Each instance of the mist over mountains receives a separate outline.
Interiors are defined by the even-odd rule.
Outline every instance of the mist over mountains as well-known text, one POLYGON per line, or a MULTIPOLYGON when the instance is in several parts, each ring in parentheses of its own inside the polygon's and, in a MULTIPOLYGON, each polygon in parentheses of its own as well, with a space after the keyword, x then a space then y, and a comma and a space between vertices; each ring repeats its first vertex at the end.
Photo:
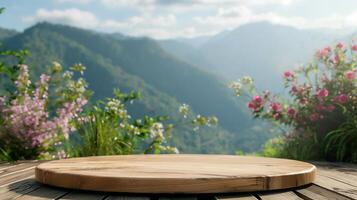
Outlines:
POLYGON ((268 22, 258 22, 241 26, 231 31, 227 31, 214 36, 206 42, 198 46, 194 44, 190 45, 189 41, 166 40, 161 42, 164 49, 179 57, 184 60, 189 61, 202 67, 209 71, 222 77, 229 81, 234 80, 246 75, 252 76, 260 88, 272 89, 274 91, 280 91, 280 86, 282 82, 281 75, 285 69, 293 69, 302 64, 305 64, 311 61, 316 50, 327 45, 335 43, 341 36, 333 32, 329 32, 325 30, 301 30, 286 26, 272 24, 268 22))
MULTIPOLYGON (((289 27, 262 22, 242 26, 234 30, 225 32, 215 36, 187 39, 162 40, 158 41, 148 38, 136 38, 119 34, 107 34, 61 25, 57 25, 46 23, 40 23, 21 32, 10 31, 6 29, 0 29, 0 38, 4 48, 17 49, 27 49, 32 53, 26 62, 35 70, 33 75, 37 75, 45 70, 54 60, 67 67, 80 62, 88 68, 84 75, 94 93, 94 100, 111 96, 113 88, 119 88, 126 92, 134 90, 143 93, 143 99, 129 107, 134 116, 141 116, 145 114, 156 115, 167 115, 172 116, 172 121, 181 121, 177 111, 180 103, 186 103, 190 105, 194 114, 215 115, 220 119, 218 127, 204 129, 194 132, 187 127, 179 127, 174 134, 172 142, 183 152, 190 153, 233 153, 238 149, 250 152, 259 150, 262 145, 268 138, 273 137, 266 125, 253 120, 246 107, 245 99, 235 98, 227 85, 229 80, 234 80, 244 75, 251 75, 257 82, 258 86, 269 88, 279 92, 281 81, 281 71, 309 61, 316 49, 332 42, 335 36, 317 31, 299 30, 289 27)), ((1 85, 5 84, 0 80, 1 85)))

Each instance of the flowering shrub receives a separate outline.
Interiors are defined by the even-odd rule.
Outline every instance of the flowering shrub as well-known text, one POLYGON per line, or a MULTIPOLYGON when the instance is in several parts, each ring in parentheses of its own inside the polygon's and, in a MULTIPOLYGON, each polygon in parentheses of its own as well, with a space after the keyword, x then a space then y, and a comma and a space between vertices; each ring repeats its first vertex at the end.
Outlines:
MULTIPOLYGON (((87 87, 82 79, 77 80, 66 79, 63 87, 57 88, 58 92, 56 95, 63 100, 57 106, 55 114, 51 114, 49 98, 48 93, 51 76, 44 74, 40 75, 40 80, 33 86, 30 79, 27 65, 21 64, 18 67, 18 76, 15 81, 16 89, 13 98, 0 97, 0 113, 2 120, 2 127, 0 131, 2 143, 1 148, 8 153, 11 158, 16 159, 34 159, 38 157, 46 158, 51 157, 61 158, 66 156, 62 149, 53 149, 55 145, 61 144, 63 139, 68 139, 70 133, 74 127, 71 123, 78 115, 82 111, 83 107, 87 102, 87 98, 85 94, 85 90, 78 91, 79 85, 85 89, 87 87), (70 93, 77 93, 70 98, 65 97, 70 93), (70 87, 73 83, 77 84, 77 87, 70 87)), ((59 67, 56 62, 54 67, 59 67)))
MULTIPOLYGON (((77 156, 109 155, 139 153, 179 153, 178 149, 167 144, 171 136, 170 132, 174 125, 163 123, 169 118, 160 116, 155 118, 146 116, 142 119, 132 119, 127 110, 125 104, 139 98, 139 93, 122 94, 119 90, 114 90, 114 97, 97 103, 84 109, 91 92, 87 90, 87 83, 82 77, 85 67, 80 64, 75 65, 68 71, 62 72, 62 66, 55 62, 52 67, 50 75, 42 74, 34 85, 30 79, 28 66, 23 64, 15 65, 13 69, 7 76, 12 77, 15 73, 17 75, 13 82, 16 89, 9 89, 10 93, 6 96, 0 96, 0 159, 5 160, 34 159, 44 159, 63 158, 77 156), (78 72, 79 78, 74 80, 73 75, 78 72)), ((202 126, 216 125, 218 121, 214 116, 209 117, 198 115, 193 118, 188 105, 184 104, 178 109, 186 121, 196 129, 202 126)))
POLYGON ((252 78, 246 77, 237 82, 232 83, 231 86, 238 97, 242 93, 247 93, 252 95, 251 100, 246 104, 255 117, 269 120, 277 124, 282 128, 287 128, 288 133, 284 139, 284 143, 278 143, 286 146, 280 151, 293 152, 284 156, 300 159, 309 159, 325 157, 326 159, 356 161, 356 148, 357 143, 356 136, 356 129, 351 129, 351 124, 357 124, 352 121, 356 120, 357 112, 357 82, 356 78, 357 66, 357 45, 355 44, 348 49, 342 43, 338 43, 334 48, 328 46, 317 51, 315 62, 302 67, 293 71, 285 71, 283 74, 285 88, 289 91, 288 99, 278 95, 272 95, 269 91, 259 92, 255 89, 252 78), (340 132, 336 130, 343 129, 346 122, 353 134, 348 137, 340 132), (306 152, 303 153, 302 148, 313 150, 315 154, 311 157, 306 157, 306 152), (339 136, 335 134, 340 133, 339 136))
MULTIPOLYGON (((18 66, 18 76, 15 81, 16 89, 12 94, 13 98, 0 97, 0 124, 2 128, 0 132, 1 137, 0 148, 3 159, 11 160, 26 159, 44 159, 63 158, 77 156, 109 155, 139 153, 159 153, 163 152, 172 153, 179 153, 178 149, 169 145, 167 139, 171 137, 170 131, 175 125, 163 123, 169 118, 160 116, 155 118, 147 116, 142 119, 132 119, 128 113, 125 104, 139 98, 139 93, 124 94, 115 89, 113 98, 109 98, 105 101, 99 101, 96 105, 89 107, 83 112, 83 108, 87 101, 89 94, 84 78, 73 79, 73 73, 78 72, 82 75, 85 68, 79 64, 72 67, 70 71, 66 71, 61 75, 62 68, 59 63, 54 63, 52 70, 52 77, 57 78, 56 84, 52 88, 55 92, 53 98, 49 97, 49 92, 51 76, 43 74, 38 82, 33 86, 28 74, 28 66, 22 64, 18 66), (69 140, 70 132, 72 136, 69 140)), ((188 123, 197 129, 201 126, 217 125, 218 119, 213 116, 208 117, 199 115, 193 118, 188 105, 184 104, 178 110, 188 123)))

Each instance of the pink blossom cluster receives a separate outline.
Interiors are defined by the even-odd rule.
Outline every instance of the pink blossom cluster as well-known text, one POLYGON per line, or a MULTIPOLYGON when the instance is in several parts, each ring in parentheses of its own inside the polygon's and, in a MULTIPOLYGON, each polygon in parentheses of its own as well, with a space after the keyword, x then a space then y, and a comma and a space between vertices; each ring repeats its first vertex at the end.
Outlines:
POLYGON ((285 81, 285 85, 289 90, 290 97, 289 101, 277 101, 276 96, 272 97, 268 91, 260 95, 255 93, 252 99, 247 105, 254 115, 258 117, 270 119, 285 124, 291 125, 297 129, 307 129, 311 130, 318 129, 319 123, 315 123, 320 120, 330 120, 334 122, 339 121, 342 115, 347 115, 345 111, 356 114, 357 96, 357 60, 353 58, 357 55, 357 44, 352 44, 350 48, 352 56, 348 54, 345 45, 341 42, 336 44, 334 48, 328 46, 317 51, 316 55, 317 59, 317 63, 306 66, 294 71, 288 70, 283 73, 283 77, 285 81))
POLYGON ((264 105, 264 101, 263 98, 257 95, 258 96, 254 96, 252 100, 250 102, 249 101, 247 106, 253 111, 256 112, 262 109, 264 105))
POLYGON ((36 87, 34 91, 29 91, 30 82, 28 78, 28 70, 26 65, 20 65, 20 73, 17 79, 16 84, 19 94, 17 97, 7 104, 6 103, 5 97, 0 97, 0 114, 4 120, 4 124, 7 134, 10 134, 22 142, 24 149, 44 149, 58 141, 59 138, 62 134, 66 139, 73 128, 70 123, 81 112, 83 107, 87 103, 87 99, 79 97, 73 101, 67 102, 65 103, 57 109, 57 116, 50 116, 48 109, 48 87, 51 76, 41 75, 40 80, 36 83, 36 87))

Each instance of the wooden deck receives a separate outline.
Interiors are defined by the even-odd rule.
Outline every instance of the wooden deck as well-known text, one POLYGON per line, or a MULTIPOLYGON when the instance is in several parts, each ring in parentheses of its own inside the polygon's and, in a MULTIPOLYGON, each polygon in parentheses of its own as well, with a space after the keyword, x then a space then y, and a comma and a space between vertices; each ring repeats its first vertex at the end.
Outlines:
POLYGON ((304 187, 291 190, 287 190, 271 192, 263 192, 236 194, 231 194, 219 195, 213 194, 201 196, 193 196, 187 195, 183 196, 169 195, 148 195, 139 196, 127 194, 107 193, 81 191, 64 189, 46 186, 39 183, 34 180, 34 168, 41 162, 37 161, 27 161, 13 164, 5 163, 0 163, 0 199, 17 199, 30 200, 39 199, 88 200, 138 200, 255 200, 259 199, 266 200, 288 200, 292 199, 297 200, 301 199, 306 200, 316 199, 320 200, 324 199, 357 199, 357 165, 336 163, 314 163, 318 168, 317 175, 317 179, 314 184, 304 187))

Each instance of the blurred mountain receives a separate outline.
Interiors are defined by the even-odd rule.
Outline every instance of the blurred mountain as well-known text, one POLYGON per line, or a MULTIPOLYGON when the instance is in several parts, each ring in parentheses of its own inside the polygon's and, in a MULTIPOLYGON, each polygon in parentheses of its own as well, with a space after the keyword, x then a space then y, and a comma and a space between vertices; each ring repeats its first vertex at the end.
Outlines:
POLYGON ((28 49, 31 53, 31 57, 27 61, 37 75, 45 70, 44 67, 49 65, 55 60, 67 66, 80 62, 87 67, 85 77, 94 93, 94 99, 111 96, 113 88, 119 88, 126 92, 133 90, 142 92, 143 98, 139 103, 129 107, 134 116, 140 116, 144 114, 172 116, 172 121, 179 121, 178 110, 179 102, 190 104, 194 113, 200 113, 206 115, 216 115, 220 121, 220 126, 215 128, 206 128, 194 133, 186 126, 182 127, 174 134, 173 143, 179 147, 183 152, 193 153, 232 153, 237 149, 251 151, 259 149, 261 145, 270 135, 266 130, 257 129, 257 124, 251 120, 249 114, 245 108, 245 103, 241 100, 237 101, 232 95, 231 91, 227 88, 226 83, 216 76, 198 68, 194 65, 167 52, 156 41, 146 38, 134 38, 116 34, 105 34, 62 25, 55 25, 47 23, 41 23, 27 29, 21 33, 3 39, 4 48, 17 49, 28 49), (253 142, 251 138, 257 138, 253 142))
POLYGON ((205 70, 214 68, 211 64, 199 50, 199 48, 191 45, 185 42, 184 42, 177 40, 172 39, 170 40, 162 40, 158 41, 161 46, 164 50, 182 61, 192 64, 201 69, 205 70))
POLYGON ((2 40, 13 36, 17 34, 17 31, 3 28, 0 27, 0 40, 2 40))
POLYGON ((172 45, 168 49, 166 42, 162 42, 163 47, 170 53, 180 55, 182 59, 188 61, 193 60, 194 63, 209 63, 208 65, 203 64, 206 70, 210 72, 221 76, 228 80, 235 80, 243 76, 248 75, 252 76, 256 81, 259 88, 271 89, 274 91, 280 91, 282 82, 281 75, 284 70, 289 69, 293 69, 312 60, 314 54, 317 48, 320 48, 337 41, 333 39, 342 37, 334 32, 328 32, 325 30, 300 30, 287 26, 272 24, 268 22, 258 22, 241 26, 231 31, 227 31, 213 36, 199 47, 192 49, 188 49, 186 54, 180 54, 181 45, 174 46, 172 45))
POLYGON ((248 24, 240 27, 232 31, 228 34, 218 40, 210 41, 203 45, 200 50, 205 56, 208 61, 214 66, 210 71, 217 73, 231 80, 233 80, 245 75, 251 75, 256 81, 258 86, 278 90, 281 84, 281 75, 284 70, 295 68, 304 63, 311 61, 316 49, 331 43, 334 37, 329 34, 318 31, 300 30, 291 27, 271 24, 267 22, 259 22, 261 23, 248 24))

